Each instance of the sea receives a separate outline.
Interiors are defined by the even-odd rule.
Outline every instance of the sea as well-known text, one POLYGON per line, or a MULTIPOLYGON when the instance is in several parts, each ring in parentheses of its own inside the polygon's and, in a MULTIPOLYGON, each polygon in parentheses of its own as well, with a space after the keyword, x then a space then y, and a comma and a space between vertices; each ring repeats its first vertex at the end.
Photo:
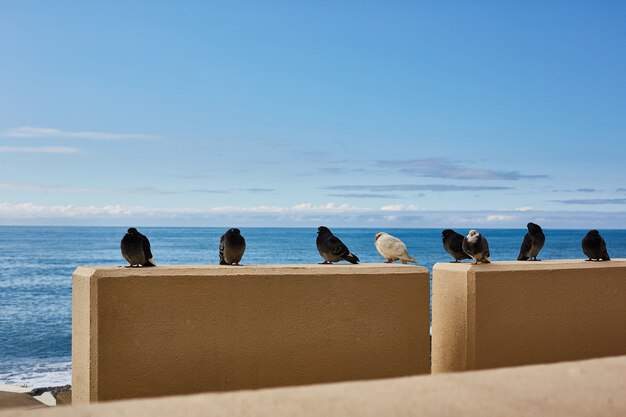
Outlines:
MULTIPOLYGON (((0 384, 6 384, 43 387, 71 384, 71 274, 79 265, 126 265, 120 253, 120 241, 126 229, 121 227, 30 227, 9 226, 0 228, 0 384)), ((240 228, 248 244, 242 264, 308 264, 322 261, 315 247, 316 228, 240 228)), ((173 264, 216 264, 218 260, 218 242, 226 228, 145 227, 138 229, 150 238, 155 261, 158 265, 173 264)), ((386 229, 385 231, 403 240, 418 263, 431 269, 436 262, 447 262, 451 260, 441 245, 441 229, 386 229)), ((584 259, 580 243, 587 230, 545 230, 546 243, 540 255, 540 259, 584 259)), ((365 263, 376 263, 384 261, 374 247, 374 235, 381 230, 365 228, 332 228, 333 232, 365 263)), ((526 229, 480 229, 489 242, 492 260, 516 260, 526 229)), ((626 258, 626 230, 601 230, 612 258, 626 258)), ((467 234, 467 229, 456 229, 463 234, 467 234)))

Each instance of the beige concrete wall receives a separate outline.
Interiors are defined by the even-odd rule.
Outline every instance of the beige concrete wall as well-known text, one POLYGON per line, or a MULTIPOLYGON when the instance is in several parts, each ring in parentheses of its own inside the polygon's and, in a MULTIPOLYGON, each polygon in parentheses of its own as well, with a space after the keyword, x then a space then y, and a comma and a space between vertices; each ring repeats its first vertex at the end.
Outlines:
POLYGON ((372 381, 339 383, 227 393, 200 394, 188 396, 110 402, 73 407, 57 407, 46 410, 0 412, 0 417, 70 417, 89 416, 93 417, 126 416, 140 417, 241 416, 275 417, 290 416, 310 417, 317 416, 403 417, 407 416, 518 417, 622 417, 626 415, 626 357, 593 360, 482 371, 399 378, 372 381))
POLYGON ((81 398, 88 402, 94 387, 96 366, 91 367, 91 361, 97 359, 97 338, 90 332, 97 329, 96 314, 91 315, 91 308, 97 300, 96 285, 92 285, 90 278, 92 271, 84 268, 79 268, 73 273, 72 282, 72 397, 81 398))
POLYGON ((613 260, 609 262, 561 261, 521 262, 499 262, 483 265, 440 263, 433 267, 432 338, 432 373, 445 372, 563 361, 626 354, 626 260, 613 260))
POLYGON ((367 265, 218 266, 161 266, 154 268, 78 268, 73 275, 73 399, 74 403, 211 391, 220 391, 411 375, 429 372, 429 274, 426 268, 414 266, 371 264, 367 265))

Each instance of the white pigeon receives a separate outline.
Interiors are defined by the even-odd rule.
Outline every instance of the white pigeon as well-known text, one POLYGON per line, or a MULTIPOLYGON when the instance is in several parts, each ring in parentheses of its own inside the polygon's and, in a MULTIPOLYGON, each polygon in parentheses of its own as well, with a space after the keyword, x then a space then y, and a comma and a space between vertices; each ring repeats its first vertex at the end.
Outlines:
POLYGON ((408 254, 406 246, 401 240, 384 232, 380 232, 375 235, 375 246, 377 250, 383 257, 387 259, 387 263, 391 263, 399 259, 403 264, 407 264, 409 262, 417 263, 417 261, 408 254))

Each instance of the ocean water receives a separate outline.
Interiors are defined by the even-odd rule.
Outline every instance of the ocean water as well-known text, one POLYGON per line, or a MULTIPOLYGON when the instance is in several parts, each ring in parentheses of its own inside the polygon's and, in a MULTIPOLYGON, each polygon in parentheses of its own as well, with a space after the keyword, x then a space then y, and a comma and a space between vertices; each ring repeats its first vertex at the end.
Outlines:
MULTIPOLYGON (((40 387, 71 384, 71 273, 79 265, 125 265, 119 249, 120 240, 126 228, 114 227, 0 227, 0 383, 40 387)), ((247 250, 243 260, 243 264, 268 264, 275 263, 292 264, 315 263, 322 261, 315 247, 316 228, 240 228, 247 241, 247 250)), ((150 239, 156 264, 218 263, 217 251, 219 238, 226 228, 140 228, 150 239)), ((386 231, 402 239, 419 264, 431 269, 434 263, 452 260, 441 247, 441 229, 387 229, 386 231)), ((545 230, 546 243, 540 255, 541 259, 584 259, 579 243, 587 231, 579 230, 545 230)), ((481 233, 488 238, 493 260, 515 260, 526 229, 481 229, 481 233)), ((380 230, 355 228, 347 229, 332 229, 363 262, 383 262, 373 244, 374 234, 380 230)), ((626 230, 607 230, 601 232, 607 242, 609 253, 613 258, 626 257, 626 230)), ((466 234, 467 229, 459 229, 459 233, 466 234)))

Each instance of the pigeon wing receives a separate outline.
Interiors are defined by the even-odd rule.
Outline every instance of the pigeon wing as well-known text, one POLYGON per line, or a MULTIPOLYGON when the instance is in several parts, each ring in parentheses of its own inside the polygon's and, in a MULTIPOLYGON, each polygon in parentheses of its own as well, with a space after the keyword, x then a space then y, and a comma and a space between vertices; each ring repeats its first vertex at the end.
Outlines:
POLYGON ((394 238, 387 241, 383 243, 387 247, 385 247, 391 255, 397 258, 405 258, 408 254, 406 246, 402 241, 396 238, 394 238))
POLYGON ((472 256, 470 254, 472 249, 471 249, 469 241, 466 236, 465 238, 464 236, 462 243, 462 248, 463 252, 467 254, 468 256, 472 256))
POLYGON ((520 251, 518 258, 518 260, 525 260, 529 259, 529 258, 528 254, 532 247, 532 238, 529 233, 526 233, 521 246, 520 251))
POLYGON ((146 236, 142 236, 142 238, 143 250, 147 260, 151 260, 153 257, 151 250, 150 242, 146 236))
POLYGON ((121 252, 126 261, 130 263, 132 263, 130 258, 129 255, 128 256, 130 244, 131 237, 128 233, 122 238, 121 243, 121 252))
POLYGON ((601 237, 601 255, 602 259, 606 260, 610 260, 606 246, 606 244, 605 240, 601 237))
POLYGON ((471 256, 464 252, 463 247, 464 236, 456 232, 454 232, 454 234, 450 236, 449 241, 449 246, 451 250, 457 253, 462 254, 464 259, 471 259, 471 256))
POLYGON ((481 236, 482 248, 483 252, 483 256, 480 262, 484 262, 489 263, 490 261, 490 252, 487 239, 483 236, 481 236))
POLYGON ((222 235, 220 239, 219 248, 219 257, 220 265, 225 265, 226 263, 224 258, 225 242, 225 235, 222 235))
POLYGON ((349 251, 347 247, 341 240, 334 236, 330 236, 328 239, 328 245, 330 250, 332 254, 342 257, 349 253, 349 251))
POLYGON ((590 248, 589 249, 590 244, 588 236, 585 236, 582 240, 581 246, 584 254, 589 258, 591 259, 592 258, 592 254, 590 248))
POLYGON ((142 245, 143 252, 146 260, 146 263, 141 265, 146 266, 155 266, 154 262, 153 261, 153 256, 151 250, 150 243, 147 237, 143 235, 141 235, 142 245))

